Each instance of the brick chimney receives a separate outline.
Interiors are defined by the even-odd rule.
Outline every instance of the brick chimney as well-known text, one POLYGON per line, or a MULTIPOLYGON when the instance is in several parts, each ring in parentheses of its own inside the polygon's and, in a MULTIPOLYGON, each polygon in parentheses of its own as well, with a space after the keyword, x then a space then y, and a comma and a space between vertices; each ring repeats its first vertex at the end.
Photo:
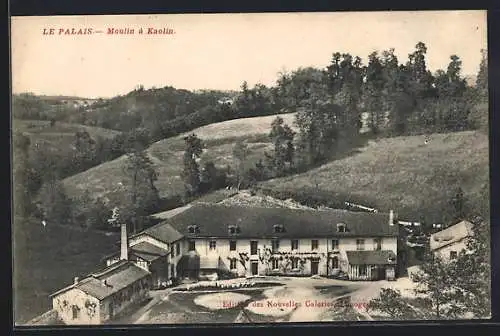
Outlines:
POLYGON ((394 211, 391 209, 389 213, 389 225, 392 226, 394 225, 394 211))
POLYGON ((120 259, 123 260, 128 260, 128 241, 127 232, 126 223, 122 222, 121 225, 121 246, 120 259))

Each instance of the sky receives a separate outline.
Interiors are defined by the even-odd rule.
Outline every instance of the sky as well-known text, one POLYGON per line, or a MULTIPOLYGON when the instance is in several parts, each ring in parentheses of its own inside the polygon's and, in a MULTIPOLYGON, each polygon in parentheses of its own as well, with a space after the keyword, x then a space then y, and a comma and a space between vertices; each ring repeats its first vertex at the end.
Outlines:
POLYGON ((477 73, 481 57, 480 49, 487 49, 486 11, 413 11, 409 12, 278 13, 256 14, 206 14, 20 17, 11 17, 12 93, 31 92, 36 94, 77 96, 89 98, 108 97, 127 93, 142 84, 145 88, 171 86, 188 90, 205 89, 237 90, 245 79, 251 87, 258 83, 274 85, 279 73, 309 66, 323 68, 328 65, 334 52, 349 53, 365 60, 372 51, 394 48, 400 62, 405 62, 419 40, 427 45, 427 64, 431 71, 447 67, 450 55, 457 54, 463 62, 463 74, 469 76, 477 73), (90 28, 104 33, 81 35, 58 34, 72 28, 76 30, 90 28), (176 34, 147 35, 146 30, 151 27, 172 29, 176 34), (106 34, 109 28, 134 30, 134 34, 106 34), (55 35, 43 35, 52 28, 55 35), (138 34, 140 28, 144 28, 144 34, 138 34))

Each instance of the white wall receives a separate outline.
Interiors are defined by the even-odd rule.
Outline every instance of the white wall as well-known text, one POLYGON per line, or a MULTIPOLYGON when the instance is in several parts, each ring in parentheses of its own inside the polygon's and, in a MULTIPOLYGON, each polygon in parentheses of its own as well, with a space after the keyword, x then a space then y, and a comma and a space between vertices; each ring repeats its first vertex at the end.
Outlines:
MULTIPOLYGON (((201 256, 220 256, 222 260, 226 265, 229 270, 230 266, 230 258, 234 258, 238 259, 236 264, 237 268, 233 271, 240 276, 251 275, 250 261, 259 261, 259 274, 263 274, 267 266, 259 260, 259 249, 261 254, 265 248, 272 248, 271 239, 246 239, 194 238, 196 252, 201 256), (258 242, 258 255, 250 255, 250 242, 254 240, 258 242), (239 253, 246 253, 249 259, 244 265, 239 261, 240 257, 239 253), (230 251, 229 240, 236 240, 236 251, 230 251), (213 251, 209 249, 209 243, 212 239, 216 241, 216 247, 213 251)), ((299 253, 307 253, 316 252, 321 256, 318 269, 320 275, 326 275, 328 271, 326 261, 328 252, 333 251, 332 242, 333 239, 338 239, 339 243, 338 250, 339 266, 342 270, 347 271, 347 260, 346 251, 350 251, 357 250, 356 240, 360 238, 330 238, 317 238, 318 242, 318 248, 312 251, 312 240, 316 238, 306 238, 298 239, 299 243, 297 250, 291 251, 291 238, 280 239, 280 243, 279 252, 292 253, 295 251, 299 253)), ((381 250, 390 250, 397 254, 397 237, 382 237, 381 250)), ((376 245, 374 242, 374 238, 365 238, 364 250, 376 250, 376 245)), ((307 261, 304 266, 304 273, 310 273, 311 262, 307 261)), ((188 240, 186 239, 184 244, 186 252, 188 248, 188 240)))
POLYGON ((93 297, 88 295, 79 289, 74 288, 53 297, 52 302, 53 308, 58 312, 58 316, 62 319, 65 324, 72 325, 91 325, 100 323, 99 301, 93 297), (77 306, 79 309, 77 318, 73 320, 73 305, 77 306), (87 301, 92 304, 95 304, 95 309, 84 307, 87 301))
POLYGON ((454 243, 443 247, 434 252, 446 261, 450 261, 450 252, 453 251, 457 252, 457 255, 461 251, 467 248, 466 241, 465 239, 462 240, 454 243))

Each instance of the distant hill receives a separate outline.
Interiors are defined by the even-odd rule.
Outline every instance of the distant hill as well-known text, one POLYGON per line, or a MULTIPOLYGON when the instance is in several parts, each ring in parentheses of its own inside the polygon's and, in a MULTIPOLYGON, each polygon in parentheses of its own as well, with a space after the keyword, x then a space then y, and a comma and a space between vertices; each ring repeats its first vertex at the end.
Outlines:
POLYGON ((118 131, 96 127, 87 126, 75 124, 57 122, 52 127, 49 121, 35 120, 22 120, 14 119, 12 122, 12 126, 13 132, 19 131, 30 137, 32 147, 36 145, 39 149, 43 147, 50 151, 65 151, 70 150, 75 138, 75 133, 79 131, 87 131, 91 137, 95 139, 100 138, 107 139, 112 138, 121 133, 118 131))
MULTIPOLYGON (((180 195, 185 191, 180 175, 182 168, 182 158, 184 150, 184 144, 183 137, 187 134, 195 133, 204 141, 205 147, 202 157, 202 161, 212 160, 218 167, 224 167, 233 162, 232 151, 234 143, 237 139, 247 140, 250 151, 248 162, 252 165, 263 156, 264 151, 271 149, 271 144, 267 136, 272 121, 277 115, 238 119, 208 125, 178 136, 158 141, 149 147, 148 152, 159 174, 158 179, 155 184, 159 191, 161 197, 170 197, 180 195)), ((110 161, 68 178, 63 181, 67 191, 70 196, 80 195, 84 190, 88 190, 93 196, 106 196, 110 201, 122 199, 129 183, 124 176, 123 169, 126 157, 123 156, 117 159, 110 161)), ((291 127, 294 119, 294 114, 280 115, 291 127)))
POLYGON ((450 207, 449 203, 457 187, 461 186, 471 205, 489 204, 489 185, 488 136, 475 130, 464 132, 386 138, 372 141, 349 156, 326 164, 302 174, 261 182, 260 188, 284 194, 299 194, 304 192, 317 193, 333 200, 350 201, 386 211, 392 209, 408 220, 418 220, 420 215, 424 215, 430 220, 439 221, 445 209, 450 207))

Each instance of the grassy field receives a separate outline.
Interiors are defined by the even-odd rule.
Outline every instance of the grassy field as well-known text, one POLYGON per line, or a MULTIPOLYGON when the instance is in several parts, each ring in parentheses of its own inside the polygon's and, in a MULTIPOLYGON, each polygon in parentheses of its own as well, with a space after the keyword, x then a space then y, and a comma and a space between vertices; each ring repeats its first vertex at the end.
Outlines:
POLYGON ((120 238, 115 234, 110 236, 100 232, 86 232, 65 227, 48 225, 44 228, 39 222, 18 220, 13 226, 13 259, 14 321, 21 324, 50 309, 51 305, 48 295, 72 283, 75 276, 81 277, 102 267, 101 258, 116 249, 113 244, 120 238))
POLYGON ((119 134, 121 132, 113 130, 96 127, 85 126, 83 125, 56 122, 56 124, 52 126, 50 125, 50 121, 34 120, 18 120, 16 119, 12 121, 12 126, 13 132, 19 131, 29 136, 30 138, 32 147, 44 147, 48 150, 57 151, 65 151, 70 150, 74 141, 75 133, 79 131, 87 131, 91 137, 95 139, 98 138, 109 139, 119 134))
POLYGON ((341 194, 350 199, 387 211, 393 209, 403 216, 415 216, 411 219, 419 220, 417 216, 428 209, 439 217, 439 211, 445 201, 450 199, 455 187, 459 185, 463 188, 465 195, 473 202, 480 202, 485 199, 484 191, 489 189, 489 163, 488 136, 479 132, 467 131, 443 134, 433 134, 429 136, 411 136, 381 139, 370 141, 351 155, 331 162, 302 174, 266 181, 260 185, 268 189, 284 191, 317 190, 323 193, 341 194))
MULTIPOLYGON (((203 141, 205 147, 201 158, 202 162, 211 160, 218 166, 223 167, 233 164, 232 151, 235 139, 241 139, 247 141, 250 152, 247 163, 252 164, 262 157, 265 150, 272 149, 266 134, 270 131, 270 124, 276 116, 272 116, 258 117, 241 119, 212 124, 194 130, 188 133, 196 133, 203 141)), ((111 200, 118 199, 122 196, 129 182, 123 172, 123 168, 127 158, 123 156, 63 180, 69 195, 77 195, 88 189, 94 196, 104 196, 111 200)), ((156 186, 160 192, 160 197, 169 197, 183 194, 184 188, 180 175, 182 168, 182 159, 184 148, 183 134, 172 138, 165 139, 155 143, 149 147, 148 152, 159 174, 156 186)), ((286 114, 282 116, 287 124, 292 125, 294 114, 286 114)))

